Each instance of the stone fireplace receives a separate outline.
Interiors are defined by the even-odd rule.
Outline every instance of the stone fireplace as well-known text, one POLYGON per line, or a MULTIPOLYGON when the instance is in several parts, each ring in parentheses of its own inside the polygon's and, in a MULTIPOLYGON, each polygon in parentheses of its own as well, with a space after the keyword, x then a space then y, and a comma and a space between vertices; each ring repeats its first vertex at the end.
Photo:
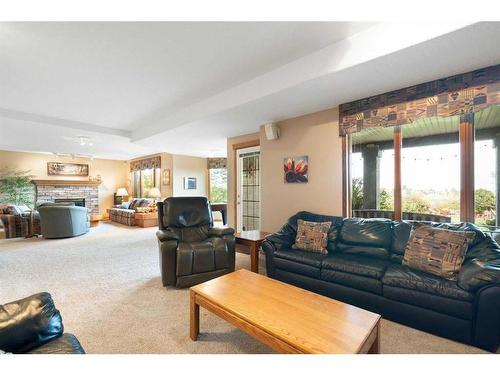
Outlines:
POLYGON ((32 180, 36 187, 36 201, 49 201, 54 202, 59 201, 74 202, 78 201, 83 203, 85 207, 87 207, 91 213, 99 213, 99 188, 100 182, 75 180, 32 180))

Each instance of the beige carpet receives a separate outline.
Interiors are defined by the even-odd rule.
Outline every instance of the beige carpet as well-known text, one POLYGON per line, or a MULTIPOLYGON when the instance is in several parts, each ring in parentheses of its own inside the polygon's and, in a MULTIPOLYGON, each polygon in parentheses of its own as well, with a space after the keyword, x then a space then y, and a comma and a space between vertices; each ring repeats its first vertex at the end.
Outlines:
MULTIPOLYGON (((198 342, 193 342, 188 338, 188 291, 162 287, 159 276, 157 247, 154 228, 137 228, 104 222, 84 236, 64 240, 24 239, 0 240, 0 302, 5 302, 43 291, 50 292, 62 314, 66 332, 75 333, 88 353, 272 353, 270 349, 211 314, 201 309, 201 334, 198 342)), ((382 353, 482 353, 479 349, 441 338, 384 320, 382 324, 381 349, 382 353)), ((237 268, 249 268, 249 256, 244 254, 237 254, 237 268)), ((261 269, 265 268, 261 259, 261 269)))

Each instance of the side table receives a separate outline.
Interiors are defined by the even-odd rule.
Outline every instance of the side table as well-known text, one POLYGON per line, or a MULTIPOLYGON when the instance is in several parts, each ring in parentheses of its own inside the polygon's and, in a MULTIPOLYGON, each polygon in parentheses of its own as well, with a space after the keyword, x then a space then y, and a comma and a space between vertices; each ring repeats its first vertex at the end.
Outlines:
POLYGON ((267 235, 271 233, 255 230, 250 231, 243 231, 235 233, 235 243, 247 246, 250 248, 251 268, 252 272, 258 273, 259 263, 258 258, 259 250, 263 241, 267 235))
POLYGON ((6 239, 6 234, 4 226, 1 220, 0 221, 0 239, 6 239))
POLYGON ((158 214, 157 212, 147 213, 142 213, 136 212, 134 215, 136 225, 140 227, 151 227, 158 226, 158 214))

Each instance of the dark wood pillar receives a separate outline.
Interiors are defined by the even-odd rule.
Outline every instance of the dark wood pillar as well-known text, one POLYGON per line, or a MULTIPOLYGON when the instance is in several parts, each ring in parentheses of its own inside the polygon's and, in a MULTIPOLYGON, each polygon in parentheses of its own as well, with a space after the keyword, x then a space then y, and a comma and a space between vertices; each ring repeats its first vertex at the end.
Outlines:
POLYGON ((402 137, 401 130, 400 126, 396 126, 394 130, 394 138, 393 136, 394 143, 394 195, 394 220, 402 220, 402 195, 401 172, 401 159, 402 137))
POLYGON ((474 222, 475 217, 474 202, 474 140, 474 112, 460 115, 459 135, 460 143, 460 178, 461 182, 460 191, 460 217, 462 222, 466 221, 470 222, 474 222))
POLYGON ((500 134, 497 134, 494 138, 494 146, 496 150, 496 192, 495 190, 496 196, 496 226, 500 226, 500 134))
POLYGON ((374 144, 368 144, 362 149, 363 165, 363 209, 379 209, 380 173, 380 153, 379 146, 374 144))
POLYGON ((342 178, 342 213, 343 217, 351 217, 351 188, 350 157, 351 153, 350 140, 350 135, 346 135, 342 137, 342 169, 343 173, 342 178))

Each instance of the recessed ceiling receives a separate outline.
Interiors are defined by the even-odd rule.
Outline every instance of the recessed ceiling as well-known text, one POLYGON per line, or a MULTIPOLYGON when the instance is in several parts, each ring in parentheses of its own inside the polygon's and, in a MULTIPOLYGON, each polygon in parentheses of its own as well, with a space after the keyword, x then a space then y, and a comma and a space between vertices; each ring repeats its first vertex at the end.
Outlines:
POLYGON ((125 23, 0 23, 0 149, 29 151, 72 152, 108 158, 125 159, 161 151, 202 156, 224 156, 227 137, 256 131, 264 123, 332 107, 343 102, 500 62, 500 30, 499 23, 434 25, 419 24, 399 30, 396 24, 329 22, 289 22, 177 23, 173 22, 125 23), (78 136, 91 137, 93 146, 67 141, 78 136), (464 47, 474 45, 474 54, 464 47))

